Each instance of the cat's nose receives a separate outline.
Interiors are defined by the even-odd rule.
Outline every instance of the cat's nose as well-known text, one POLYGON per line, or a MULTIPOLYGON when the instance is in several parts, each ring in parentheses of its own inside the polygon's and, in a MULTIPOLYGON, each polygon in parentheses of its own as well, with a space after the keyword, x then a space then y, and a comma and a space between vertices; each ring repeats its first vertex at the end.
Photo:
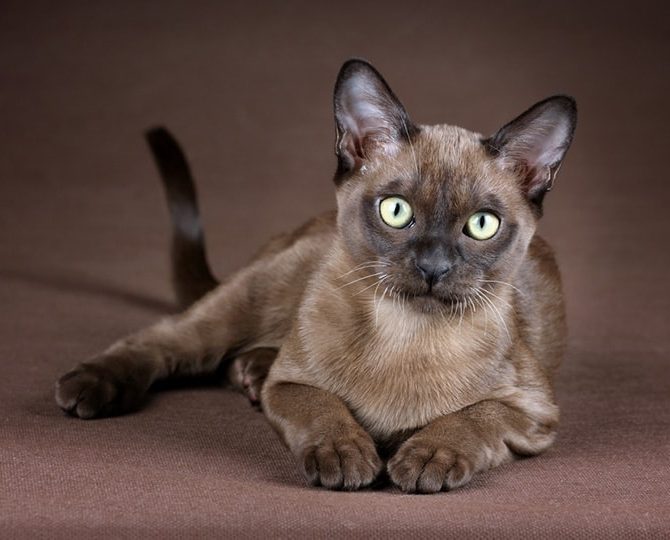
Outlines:
POLYGON ((415 262, 415 265, 426 282, 431 286, 438 282, 440 278, 449 272, 452 266, 450 262, 443 257, 438 257, 429 255, 418 257, 415 262))

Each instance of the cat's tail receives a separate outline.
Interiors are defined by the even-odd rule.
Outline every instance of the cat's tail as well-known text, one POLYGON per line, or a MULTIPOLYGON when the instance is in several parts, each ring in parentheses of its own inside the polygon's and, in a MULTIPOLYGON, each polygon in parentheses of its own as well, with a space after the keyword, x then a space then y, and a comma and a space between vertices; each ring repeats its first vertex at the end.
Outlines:
POLYGON ((219 284, 210 269, 205 248, 204 235, 199 213, 195 186, 187 160, 175 138, 164 127, 156 127, 147 131, 145 135, 162 178, 171 217, 172 229, 171 257, 172 279, 176 295, 181 308, 186 308, 219 284))

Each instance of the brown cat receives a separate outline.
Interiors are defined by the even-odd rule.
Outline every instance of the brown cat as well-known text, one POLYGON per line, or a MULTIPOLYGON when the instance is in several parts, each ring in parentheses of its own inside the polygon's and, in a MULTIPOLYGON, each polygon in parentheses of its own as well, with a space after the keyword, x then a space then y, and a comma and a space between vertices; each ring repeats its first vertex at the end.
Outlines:
POLYGON ((577 119, 574 99, 559 95, 540 102, 488 138, 454 126, 416 126, 379 73, 365 61, 351 60, 343 65, 335 86, 337 212, 320 216, 293 233, 274 238, 250 264, 218 286, 207 266, 193 188, 185 161, 166 131, 153 131, 149 137, 166 182, 175 228, 173 251, 178 295, 185 306, 213 287, 217 287, 182 314, 171 317, 114 344, 108 350, 64 375, 57 384, 56 400, 63 409, 82 418, 127 411, 137 406, 153 381, 178 375, 211 372, 229 360, 232 379, 255 399, 262 387, 261 402, 267 418, 297 458, 310 484, 353 490, 371 484, 383 468, 382 457, 390 456, 386 468, 391 481, 407 492, 434 492, 463 485, 475 474, 519 455, 534 455, 548 448, 554 439, 558 416, 550 379, 563 354, 565 335, 564 311, 558 270, 549 246, 535 234, 544 195, 550 188, 571 141, 577 119))

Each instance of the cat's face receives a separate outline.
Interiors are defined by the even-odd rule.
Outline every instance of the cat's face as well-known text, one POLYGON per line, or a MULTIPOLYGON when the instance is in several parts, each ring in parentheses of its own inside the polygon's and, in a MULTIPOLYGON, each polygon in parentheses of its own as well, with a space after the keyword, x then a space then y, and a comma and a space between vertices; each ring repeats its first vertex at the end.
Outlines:
POLYGON ((544 194, 549 188, 572 137, 575 119, 574 103, 570 98, 558 97, 542 102, 489 138, 453 126, 414 126, 395 96, 373 68, 362 61, 352 61, 343 66, 336 88, 335 100, 338 131, 338 225, 341 236, 353 260, 378 280, 380 289, 403 299, 422 311, 434 311, 469 302, 476 303, 487 283, 509 281, 522 259, 534 233, 544 194))
POLYGON ((403 296, 424 311, 467 298, 476 298, 475 290, 489 280, 506 280, 522 257, 535 229, 535 216, 516 185, 514 177, 499 168, 487 154, 477 135, 458 128, 447 126, 422 127, 413 137, 412 147, 403 148, 396 154, 366 165, 365 169, 340 186, 338 192, 340 231, 348 250, 356 262, 379 261, 378 265, 367 268, 370 274, 378 272, 385 277, 382 288, 403 296))

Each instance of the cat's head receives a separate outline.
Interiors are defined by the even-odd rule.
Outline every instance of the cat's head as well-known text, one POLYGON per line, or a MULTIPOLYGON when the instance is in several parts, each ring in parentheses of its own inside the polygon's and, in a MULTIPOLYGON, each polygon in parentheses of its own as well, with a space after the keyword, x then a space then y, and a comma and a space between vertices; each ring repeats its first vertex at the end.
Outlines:
POLYGON ((337 134, 336 147, 338 166, 336 174, 339 233, 354 263, 383 277, 383 287, 403 296, 420 310, 431 311, 472 297, 474 289, 492 281, 508 281, 524 257, 542 211, 543 198, 550 189, 573 136, 576 123, 576 104, 570 96, 554 96, 538 103, 489 137, 448 125, 423 126, 413 124, 404 108, 380 74, 368 62, 351 60, 343 65, 336 83, 334 99, 337 134))

